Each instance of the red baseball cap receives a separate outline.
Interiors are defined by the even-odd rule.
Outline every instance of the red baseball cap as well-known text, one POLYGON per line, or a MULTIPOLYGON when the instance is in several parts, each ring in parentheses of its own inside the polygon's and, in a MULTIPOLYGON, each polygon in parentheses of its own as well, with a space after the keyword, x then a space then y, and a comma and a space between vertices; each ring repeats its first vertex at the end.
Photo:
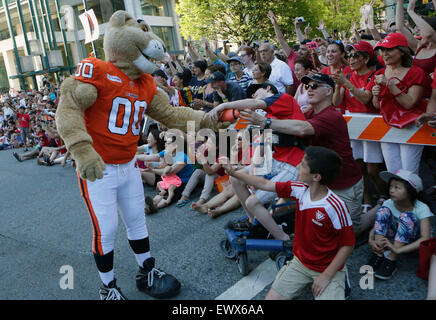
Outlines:
POLYGON ((399 33, 392 33, 388 35, 383 39, 384 40, 378 42, 375 47, 375 49, 382 48, 394 48, 400 46, 404 47, 408 47, 408 42, 406 38, 403 34, 399 33))
POLYGON ((368 53, 372 58, 374 55, 374 50, 372 46, 369 42, 364 41, 360 41, 357 43, 348 45, 347 48, 348 51, 351 47, 352 48, 357 51, 365 52, 368 53))

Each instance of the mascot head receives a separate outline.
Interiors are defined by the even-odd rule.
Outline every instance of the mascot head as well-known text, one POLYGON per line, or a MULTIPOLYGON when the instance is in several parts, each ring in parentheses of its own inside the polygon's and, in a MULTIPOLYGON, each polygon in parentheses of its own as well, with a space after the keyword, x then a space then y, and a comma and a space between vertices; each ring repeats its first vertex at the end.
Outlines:
POLYGON ((162 60, 165 55, 165 47, 161 39, 152 33, 150 26, 143 20, 133 18, 129 13, 120 10, 114 13, 110 19, 109 24, 106 30, 103 43, 106 60, 111 62, 126 69, 131 69, 133 74, 147 73, 151 74, 157 67, 154 62, 156 60, 162 60))

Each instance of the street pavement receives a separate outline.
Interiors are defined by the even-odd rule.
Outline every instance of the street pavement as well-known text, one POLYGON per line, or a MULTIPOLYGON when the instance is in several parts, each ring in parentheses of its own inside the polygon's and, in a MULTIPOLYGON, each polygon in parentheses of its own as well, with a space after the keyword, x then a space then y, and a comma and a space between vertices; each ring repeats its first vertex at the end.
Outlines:
MULTIPOLYGON (((91 239, 92 233, 90 219, 80 194, 75 170, 68 166, 64 168, 58 165, 52 167, 38 166, 35 159, 19 163, 12 155, 12 149, 0 152, 0 300, 97 300, 100 282, 91 250, 91 239), (70 288, 63 286, 67 275, 73 276, 68 284, 70 288)), ((188 205, 180 209, 173 205, 155 214, 146 217, 150 238, 151 253, 156 259, 158 267, 176 276, 182 284, 182 292, 173 299, 192 300, 212 300, 220 296, 230 288, 235 288, 243 282, 235 262, 224 257, 218 244, 225 238, 224 227, 228 220, 242 216, 242 209, 238 209, 215 219, 190 211, 188 205)), ((426 297, 427 283, 414 275, 418 262, 418 253, 401 256, 397 272, 390 281, 374 280, 373 288, 361 289, 358 283, 363 282, 360 270, 371 254, 366 244, 355 249, 347 264, 352 288, 352 300, 422 300, 426 297)), ((136 290, 135 279, 137 264, 128 243, 124 227, 120 218, 115 247, 115 259, 114 266, 117 283, 128 298, 135 300, 151 300, 148 296, 136 290)), ((269 263, 267 251, 249 251, 248 256, 250 268, 255 269, 269 263)), ((271 286, 267 282, 264 287, 252 293, 249 299, 262 300, 271 286)), ((298 299, 313 299, 307 288, 298 299)), ((146 195, 154 196, 157 192, 149 187, 145 187, 146 195)), ((191 199, 197 200, 201 191, 196 190, 191 199)), ((436 230, 436 225, 434 219, 431 226, 436 230)), ((275 269, 267 272, 277 273, 275 269)))

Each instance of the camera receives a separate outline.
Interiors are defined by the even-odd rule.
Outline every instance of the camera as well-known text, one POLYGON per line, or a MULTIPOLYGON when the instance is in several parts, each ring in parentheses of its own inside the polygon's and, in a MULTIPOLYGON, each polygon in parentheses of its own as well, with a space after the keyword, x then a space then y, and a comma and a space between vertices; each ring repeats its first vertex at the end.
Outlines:
POLYGON ((310 42, 306 43, 306 47, 310 50, 313 50, 318 48, 318 43, 315 41, 310 42))
POLYGON ((305 21, 304 17, 298 17, 297 20, 299 22, 304 22, 305 21))

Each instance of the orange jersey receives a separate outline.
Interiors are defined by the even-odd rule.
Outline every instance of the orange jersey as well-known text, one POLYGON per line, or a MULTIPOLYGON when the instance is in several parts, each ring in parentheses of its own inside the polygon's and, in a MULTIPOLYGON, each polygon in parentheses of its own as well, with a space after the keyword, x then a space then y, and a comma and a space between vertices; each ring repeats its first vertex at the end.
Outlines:
POLYGON ((98 92, 98 97, 94 104, 83 113, 87 131, 93 139, 93 147, 102 158, 105 163, 114 164, 128 163, 135 156, 141 128, 141 123, 144 118, 144 113, 157 91, 156 85, 152 76, 145 74, 135 80, 131 80, 120 70, 111 63, 90 57, 83 60, 78 66, 74 78, 80 81, 94 85, 98 92))

